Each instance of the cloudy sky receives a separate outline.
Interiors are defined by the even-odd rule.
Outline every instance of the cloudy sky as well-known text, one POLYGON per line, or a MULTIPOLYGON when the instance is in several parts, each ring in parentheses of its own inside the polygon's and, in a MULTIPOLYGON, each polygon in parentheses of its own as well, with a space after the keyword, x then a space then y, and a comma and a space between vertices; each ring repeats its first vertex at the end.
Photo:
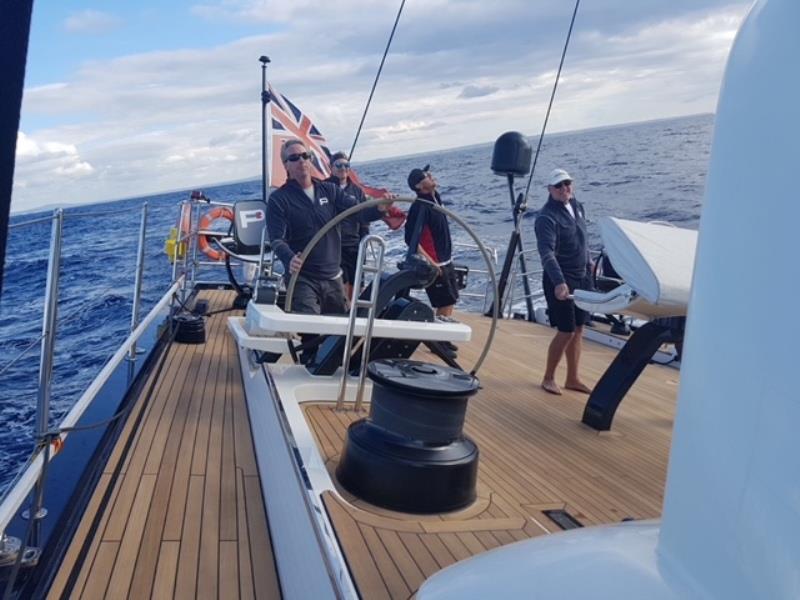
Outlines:
MULTIPOLYGON (((96 202, 254 177, 260 175, 260 54, 272 59, 268 72, 271 83, 312 116, 334 149, 349 148, 399 5, 399 0, 183 0, 123 2, 35 0, 12 207, 17 212, 54 203, 96 202)), ((541 126, 574 4, 565 0, 408 0, 354 157, 355 162, 490 141, 509 128, 536 135, 541 126)), ((581 4, 548 129, 553 132, 714 111, 725 59, 736 30, 751 3, 721 0, 584 0, 581 4)))

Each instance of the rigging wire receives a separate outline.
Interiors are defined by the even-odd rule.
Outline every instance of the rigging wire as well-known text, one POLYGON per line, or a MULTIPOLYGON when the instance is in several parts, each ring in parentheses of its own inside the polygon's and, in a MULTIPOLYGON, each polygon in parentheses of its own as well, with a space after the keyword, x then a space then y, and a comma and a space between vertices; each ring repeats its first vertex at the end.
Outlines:
MULTIPOLYGON (((78 318, 85 315, 88 311, 96 307, 98 303, 97 298, 87 301, 77 308, 69 315, 64 316, 58 323, 58 328, 62 328, 66 325, 78 318)), ((21 350, 18 355, 0 367, 0 377, 4 374, 15 364, 20 360, 46 336, 42 333, 21 350)), ((101 299, 119 286, 111 285, 105 289, 97 296, 101 299)))
POLYGON ((382 58, 370 93, 364 110, 354 139, 348 156, 348 160, 352 161, 352 157, 358 140, 368 111, 378 82, 389 50, 406 1, 402 0, 382 58))
POLYGON ((41 341, 45 336, 45 334, 40 334, 38 338, 35 339, 22 349, 18 355, 0 368, 0 377, 27 354, 31 349, 41 342, 41 341))
POLYGON ((539 137, 536 151, 534 157, 530 174, 525 192, 525 201, 527 201, 535 170, 550 114, 565 58, 571 35, 580 3, 580 0, 576 0, 572 16, 567 34, 554 84, 543 124, 541 133, 539 137))

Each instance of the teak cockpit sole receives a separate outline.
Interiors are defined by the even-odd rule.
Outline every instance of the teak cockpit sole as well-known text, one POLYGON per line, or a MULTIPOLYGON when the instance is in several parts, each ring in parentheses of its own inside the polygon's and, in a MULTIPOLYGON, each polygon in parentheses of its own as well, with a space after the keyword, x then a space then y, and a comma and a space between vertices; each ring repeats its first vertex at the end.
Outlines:
MULTIPOLYGON (((493 348, 479 374, 482 390, 470 401, 464 430, 481 448, 477 502, 457 512, 430 516, 410 515, 375 507, 338 488, 320 493, 358 591, 363 598, 409 598, 429 576, 444 567, 490 548, 562 530, 545 511, 562 510, 583 526, 660 516, 679 371, 653 364, 647 368, 619 407, 612 432, 599 433, 579 423, 587 396, 566 390, 563 396, 548 395, 539 387, 551 329, 522 321, 501 321, 493 348)), ((227 312, 208 317, 205 345, 173 345, 139 399, 113 451, 82 522, 51 589, 50 597, 196 597, 281 597, 234 340, 226 330, 227 312), (146 390, 154 390, 145 403, 146 390)), ((332 479, 349 423, 366 413, 337 412, 330 402, 304 402, 303 413, 332 479)), ((460 344, 459 361, 470 368, 480 352, 491 323, 486 317, 461 313, 458 318, 473 328, 472 342, 460 344)), ((585 341, 581 376, 592 385, 613 359, 615 351, 585 341)), ((231 305, 232 292, 203 292, 213 311, 231 305)), ((413 358, 428 361, 438 360, 423 348, 413 358)))
MULTIPOLYGON (((647 368, 621 404, 611 432, 599 433, 579 422, 588 396, 566 390, 563 396, 548 395, 539 386, 552 329, 522 321, 501 321, 492 351, 479 374, 482 389, 469 403, 465 431, 480 447, 478 498, 473 505, 455 513, 432 516, 403 514, 376 507, 355 498, 337 484, 339 495, 325 491, 323 500, 362 598, 409 598, 428 576, 452 563, 500 545, 562 530, 544 511, 563 509, 583 526, 617 522, 627 518, 654 518, 660 516, 679 371, 654 364, 647 368)), ((367 413, 337 412, 332 403, 309 402, 301 405, 333 480, 348 425, 367 413)), ((461 364, 469 368, 479 354, 491 321, 481 316, 461 313, 458 318, 473 327, 473 342, 458 345, 461 364)), ((613 350, 585 341, 582 362, 582 376, 592 385, 616 356, 613 350)), ((426 350, 416 352, 415 359, 437 362, 426 350)))

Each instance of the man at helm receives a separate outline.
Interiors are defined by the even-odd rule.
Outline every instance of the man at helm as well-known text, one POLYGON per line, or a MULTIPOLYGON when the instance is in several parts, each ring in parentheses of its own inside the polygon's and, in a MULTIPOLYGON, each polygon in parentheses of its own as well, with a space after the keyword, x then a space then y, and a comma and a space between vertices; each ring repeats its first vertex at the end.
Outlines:
MULTIPOLYGON (((311 179, 311 161, 313 156, 300 139, 290 139, 281 147, 281 160, 287 170, 287 181, 270 195, 267 205, 267 230, 271 246, 285 267, 286 278, 299 271, 291 308, 293 312, 314 314, 347 312, 342 282, 341 261, 341 238, 339 228, 331 228, 314 248, 305 261, 300 261, 300 255, 307 244, 321 228, 339 213, 355 205, 357 200, 342 191, 337 184, 311 179)), ((364 223, 382 218, 387 206, 382 206, 358 212, 360 221, 364 223)))

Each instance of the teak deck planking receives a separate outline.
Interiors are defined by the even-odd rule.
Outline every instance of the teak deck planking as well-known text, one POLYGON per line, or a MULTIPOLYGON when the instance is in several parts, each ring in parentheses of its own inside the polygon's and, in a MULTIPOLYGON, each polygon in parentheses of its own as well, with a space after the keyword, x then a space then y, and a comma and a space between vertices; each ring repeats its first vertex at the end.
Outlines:
MULTIPOLYGON (((679 371, 658 365, 649 365, 620 405, 611 432, 599 433, 579 422, 588 396, 565 390, 563 396, 549 395, 539 387, 552 329, 522 321, 501 321, 491 352, 478 374, 483 388, 469 403, 465 431, 480 447, 478 501, 460 512, 433 516, 402 514, 371 506, 339 488, 339 495, 326 491, 322 497, 360 593, 364 598, 408 598, 414 594, 425 579, 440 569, 482 551, 523 539, 560 531, 559 527, 542 512, 549 509, 564 509, 584 526, 617 522, 625 518, 652 518, 660 516, 679 371)), ((336 412, 331 403, 304 403, 304 412, 333 478, 348 424, 367 413, 336 412)), ((460 346, 459 359, 463 367, 471 369, 483 345, 491 322, 488 318, 462 313, 458 318, 473 328, 473 341, 460 346)), ((615 355, 615 351, 590 342, 583 342, 582 376, 589 385, 596 383, 615 355)), ((426 349, 416 352, 414 359, 438 362, 426 349)), ((563 379, 564 365, 560 366, 559 377, 563 379)))
MULTIPOLYGON (((163 369, 157 382, 152 373, 112 454, 50 593, 52 599, 66 594, 75 598, 193 598, 197 597, 242 598, 280 598, 280 594, 234 342, 227 331, 226 320, 230 312, 210 316, 206 322, 207 342, 196 345, 173 344, 166 354, 163 369), (100 521, 93 539, 86 538, 98 510, 100 521), (79 569, 73 589, 65 589, 72 570, 79 569), (109 503, 101 507, 101 499, 109 485, 113 485, 109 503), (121 460, 123 466, 116 482, 111 476, 121 460), (144 411, 140 427, 133 429, 139 412, 144 411), (155 383, 148 403, 144 401, 151 382, 155 383), (126 454, 123 446, 132 435, 134 440, 126 454)), ((204 292, 212 311, 228 307, 234 297, 229 291, 204 292)))
MULTIPOLYGON (((539 386, 551 329, 521 321, 502 321, 490 355, 479 373, 483 389, 470 402, 465 430, 480 446, 478 500, 462 511, 436 516, 407 515, 371 506, 342 490, 321 495, 357 586, 363 598, 409 598, 429 576, 456 561, 508 543, 561 530, 542 511, 563 508, 584 525, 617 522, 625 518, 651 518, 660 515, 679 372, 656 364, 648 367, 621 404, 611 432, 601 434, 579 423, 587 396, 568 391, 559 397, 546 394, 539 386)), ((280 593, 234 344, 225 327, 226 312, 208 318, 205 345, 172 345, 158 381, 151 375, 113 452, 49 596, 60 597, 73 569, 79 569, 70 597, 93 598, 179 597, 280 598, 280 593), (86 540, 93 516, 101 510, 95 538, 86 540), (100 498, 112 486, 109 503, 102 508, 100 498), (153 393, 147 405, 142 399, 153 382, 153 393), (133 430, 138 412, 144 411, 141 426, 133 430), (112 475, 121 460, 121 475, 114 481, 112 475), (126 439, 133 439, 129 452, 123 452, 126 439)), ((363 415, 334 411, 331 403, 304 403, 304 414, 333 475, 349 423, 363 415)), ((473 328, 473 341, 460 347, 459 360, 466 369, 473 365, 487 336, 490 319, 463 313, 458 317, 473 328)), ((615 356, 612 350, 585 341, 581 372, 589 385, 595 382, 615 356)), ((204 292, 214 310, 228 306, 232 298, 230 292, 204 292)), ((437 362, 433 355, 422 349, 413 358, 437 362)))

